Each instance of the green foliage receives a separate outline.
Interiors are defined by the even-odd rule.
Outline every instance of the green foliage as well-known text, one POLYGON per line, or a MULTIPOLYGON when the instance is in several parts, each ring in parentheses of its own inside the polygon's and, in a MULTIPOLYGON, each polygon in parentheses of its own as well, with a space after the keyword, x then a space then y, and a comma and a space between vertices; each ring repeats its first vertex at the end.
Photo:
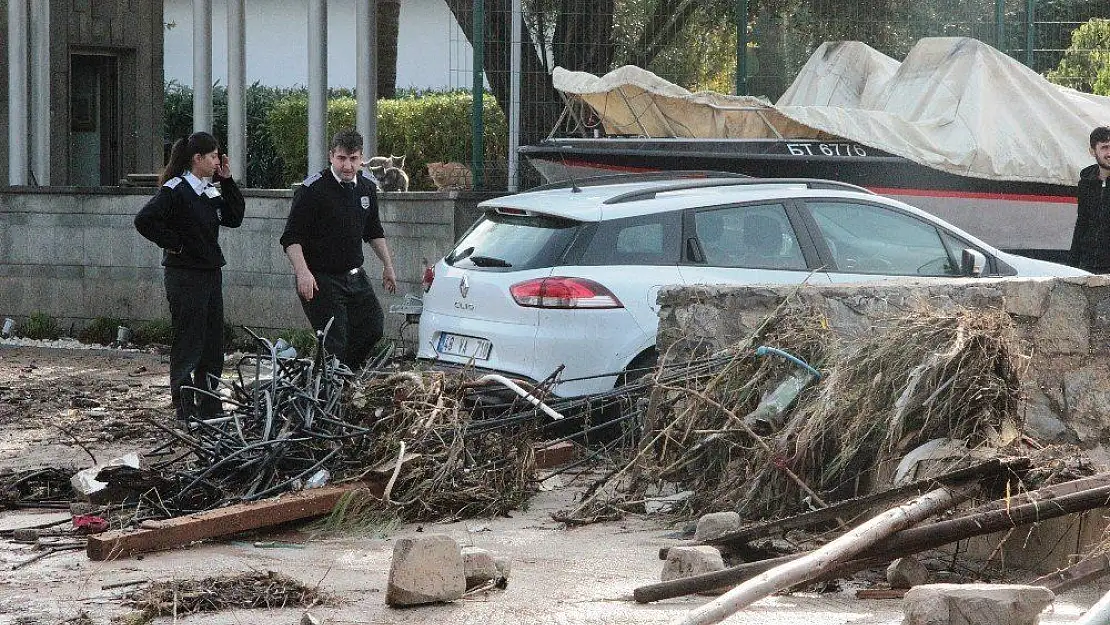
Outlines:
POLYGON ((18 326, 16 334, 24 338, 39 340, 56 340, 61 336, 61 332, 59 324, 57 320, 44 312, 36 312, 18 326))
POLYGON ((1092 19, 1073 31, 1071 43, 1056 68, 1047 73, 1046 77, 1049 81, 1085 92, 1103 95, 1110 95, 1110 19, 1092 19))
POLYGON ((314 354, 316 343, 315 333, 311 330, 305 329, 288 329, 281 331, 277 337, 283 339, 297 350, 298 357, 308 357, 314 354))
MULTIPOLYGON (((276 102, 269 116, 268 125, 269 131, 275 140, 275 148, 285 164, 284 171, 285 186, 304 179, 307 174, 307 140, 308 100, 306 92, 296 92, 276 102)), ((327 125, 326 136, 329 140, 332 135, 342 129, 356 127, 356 101, 349 94, 329 99, 327 106, 327 125)))
MULTIPOLYGON (((303 92, 303 89, 280 88, 263 86, 256 82, 246 89, 247 145, 246 186, 257 188, 273 188, 287 186, 284 181, 284 164, 274 146, 267 122, 270 111, 278 101, 294 93, 303 92)), ((164 118, 165 150, 167 155, 174 140, 187 136, 192 132, 193 122, 192 110, 193 102, 193 90, 173 80, 166 84, 165 91, 164 118)), ((214 135, 224 148, 227 144, 227 88, 215 84, 213 91, 213 115, 214 135)))
POLYGON ((224 352, 237 351, 247 353, 257 353, 259 349, 259 344, 251 335, 241 328, 225 322, 224 327, 224 352))
MULTIPOLYGON (((427 162, 448 161, 470 163, 472 146, 470 118, 472 99, 469 92, 455 91, 378 101, 378 152, 382 155, 405 155, 411 190, 435 189, 426 171, 427 162)), ((294 94, 277 103, 270 116, 270 131, 286 164, 286 182, 292 183, 303 179, 307 173, 307 95, 294 94)), ((507 124, 503 113, 492 96, 486 95, 483 101, 485 151, 487 166, 492 172, 504 172, 507 146, 507 124)), ((328 101, 328 136, 341 129, 355 126, 356 104, 352 97, 340 97, 328 101)), ((498 182, 487 177, 488 185, 495 186, 498 182)))
POLYGON ((90 322, 79 334, 78 338, 82 343, 108 345, 116 341, 118 331, 118 327, 128 325, 126 320, 110 317, 97 317, 90 322))
POLYGON ((171 322, 165 319, 156 319, 139 323, 133 330, 132 335, 132 341, 135 345, 144 346, 157 344, 160 345, 168 345, 172 344, 174 334, 171 322))

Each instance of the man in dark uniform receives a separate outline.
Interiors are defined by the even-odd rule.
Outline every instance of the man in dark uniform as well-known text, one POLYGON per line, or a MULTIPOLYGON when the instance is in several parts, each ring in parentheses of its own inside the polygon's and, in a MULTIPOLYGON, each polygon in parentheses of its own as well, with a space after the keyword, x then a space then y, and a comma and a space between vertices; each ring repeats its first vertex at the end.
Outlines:
POLYGON ((1110 196, 1107 192, 1107 179, 1110 174, 1110 127, 1100 126, 1092 131, 1089 138, 1090 152, 1096 163, 1081 170, 1077 193, 1078 210, 1068 264, 1095 273, 1110 273, 1110 196))
POLYGON ((286 226, 280 240, 295 273, 297 291, 306 315, 314 329, 322 330, 333 320, 325 341, 325 349, 354 371, 363 365, 373 347, 383 336, 383 312, 362 266, 364 261, 362 241, 366 241, 383 264, 382 285, 391 293, 396 292, 396 277, 378 211, 376 186, 361 174, 363 137, 353 130, 344 130, 333 136, 329 153, 330 167, 307 178, 294 195, 286 226))

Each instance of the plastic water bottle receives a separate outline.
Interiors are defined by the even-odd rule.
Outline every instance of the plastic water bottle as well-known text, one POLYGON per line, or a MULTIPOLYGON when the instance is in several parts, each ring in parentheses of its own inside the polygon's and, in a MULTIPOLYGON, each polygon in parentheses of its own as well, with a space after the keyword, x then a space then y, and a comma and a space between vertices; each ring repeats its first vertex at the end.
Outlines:
POLYGON ((307 479, 304 486, 305 489, 317 488, 326 485, 330 477, 330 472, 326 469, 320 469, 307 479))

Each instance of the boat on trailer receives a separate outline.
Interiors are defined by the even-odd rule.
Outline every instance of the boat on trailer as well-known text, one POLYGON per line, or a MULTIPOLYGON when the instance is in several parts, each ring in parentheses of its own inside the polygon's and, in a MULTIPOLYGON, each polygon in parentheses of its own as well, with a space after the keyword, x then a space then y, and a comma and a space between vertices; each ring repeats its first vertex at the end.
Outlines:
POLYGON ((1090 163, 1087 135, 1094 126, 1110 123, 1110 99, 1056 86, 988 45, 966 38, 923 38, 901 64, 858 42, 826 43, 816 51, 787 92, 774 104, 760 98, 689 92, 637 67, 625 66, 601 77, 557 69, 552 78, 568 105, 549 138, 520 151, 549 183, 604 174, 677 170, 713 170, 776 178, 826 178, 851 183, 924 209, 1002 249, 1047 260, 1065 260, 1075 220, 1075 186, 1079 170, 1090 163))

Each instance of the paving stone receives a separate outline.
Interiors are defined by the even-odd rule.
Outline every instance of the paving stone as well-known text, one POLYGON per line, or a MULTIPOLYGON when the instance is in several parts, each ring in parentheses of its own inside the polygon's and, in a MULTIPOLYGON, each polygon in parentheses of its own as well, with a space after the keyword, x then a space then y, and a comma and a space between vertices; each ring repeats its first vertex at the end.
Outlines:
POLYGON ((466 585, 462 554, 458 544, 447 535, 430 534, 426 536, 399 538, 395 545, 389 576, 386 598, 387 606, 400 607, 439 602, 448 602, 461 598, 466 589, 466 585))
POLYGON ((907 591, 904 601, 904 625, 1037 625, 1042 610, 1054 601, 1055 595, 1047 588, 1036 586, 989 584, 928 584, 914 587, 907 591))

